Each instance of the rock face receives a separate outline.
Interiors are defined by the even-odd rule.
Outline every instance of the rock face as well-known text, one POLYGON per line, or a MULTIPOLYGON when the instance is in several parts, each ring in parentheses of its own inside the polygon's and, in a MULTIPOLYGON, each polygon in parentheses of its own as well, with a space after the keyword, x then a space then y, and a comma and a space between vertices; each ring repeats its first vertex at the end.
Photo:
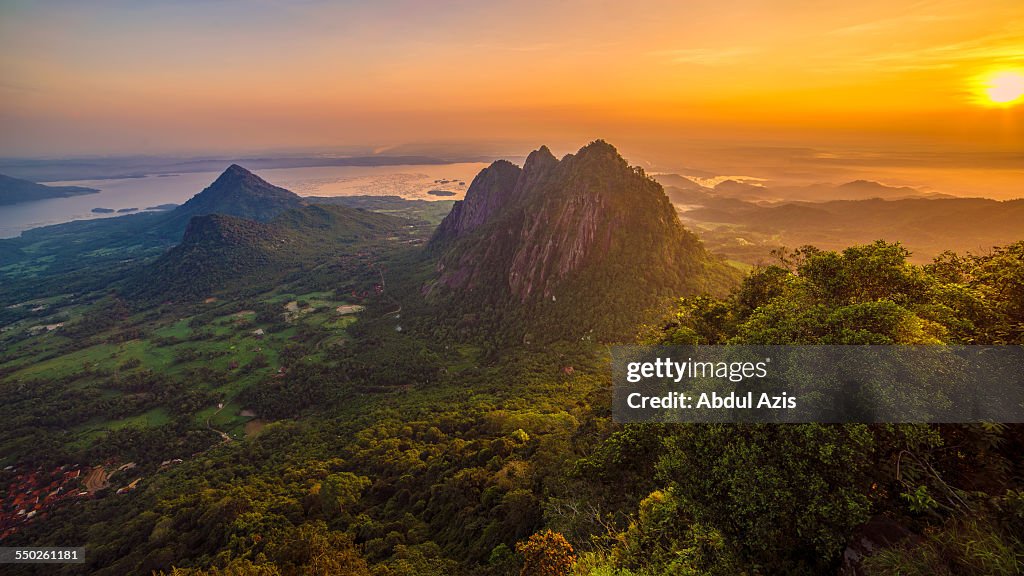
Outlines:
POLYGON ((517 166, 505 160, 498 160, 483 170, 475 177, 468 190, 464 200, 456 201, 450 214, 442 221, 435 235, 435 243, 460 237, 472 231, 490 219, 502 206, 510 203, 520 176, 523 171, 517 166))
POLYGON ((437 257, 437 280, 427 288, 430 293, 447 293, 468 304, 479 303, 492 310, 515 304, 563 301, 561 308, 608 305, 634 320, 632 312, 655 304, 656 298, 695 292, 706 287, 709 268, 716 265, 693 234, 683 228, 661 186, 637 168, 630 167, 611 144, 598 140, 558 161, 545 146, 531 153, 521 169, 506 161, 498 161, 482 171, 472 183, 464 200, 456 203, 431 240, 430 248, 437 257))

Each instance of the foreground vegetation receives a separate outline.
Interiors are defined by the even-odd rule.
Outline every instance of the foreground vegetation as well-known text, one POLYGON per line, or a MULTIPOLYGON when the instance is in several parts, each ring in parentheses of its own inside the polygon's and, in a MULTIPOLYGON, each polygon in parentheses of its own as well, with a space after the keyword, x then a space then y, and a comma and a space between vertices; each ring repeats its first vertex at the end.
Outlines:
MULTIPOLYGON (((55 299, 45 304, 69 316, 64 328, 34 335, 5 334, 3 374, 5 459, 18 466, 137 462, 142 482, 128 495, 101 489, 94 497, 58 508, 7 538, 4 545, 55 544, 88 546, 87 565, 61 567, 65 573, 282 574, 757 574, 834 572, 864 537, 883 549, 865 559, 861 568, 872 574, 1017 574, 1024 550, 1024 497, 1021 426, 834 426, 616 425, 611 422, 606 346, 589 341, 507 346, 498 353, 446 326, 418 292, 425 270, 414 252, 402 249, 315 269, 271 290, 219 295, 215 301, 145 307, 110 294, 87 304, 55 299), (258 416, 267 426, 245 435, 245 423, 258 416), (356 316, 336 312, 341 305, 365 306, 356 316), (387 289, 376 292, 384 268, 387 289), (211 428, 231 436, 226 443, 211 428)), ((928 266, 909 265, 902 247, 880 243, 834 253, 809 248, 780 255, 779 265, 756 269, 729 298, 684 298, 665 319, 642 330, 641 341, 672 343, 1024 343, 1024 242, 980 256, 944 255, 928 266)), ((39 567, 18 566, 22 573, 44 573, 39 567)))

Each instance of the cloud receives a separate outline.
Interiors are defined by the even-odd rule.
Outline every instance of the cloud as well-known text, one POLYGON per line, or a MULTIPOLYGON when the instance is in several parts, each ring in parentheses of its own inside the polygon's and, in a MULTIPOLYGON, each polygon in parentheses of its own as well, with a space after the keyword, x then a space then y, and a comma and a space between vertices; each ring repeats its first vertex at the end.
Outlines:
POLYGON ((880 34, 895 31, 905 32, 908 28, 957 20, 959 16, 949 15, 923 14, 910 14, 905 16, 877 20, 846 26, 832 30, 830 34, 842 36, 871 35, 880 34))
POLYGON ((730 48, 687 48, 652 51, 650 55, 655 57, 666 58, 675 63, 714 66, 735 64, 758 51, 750 47, 732 47, 730 48))
POLYGON ((20 93, 26 93, 41 94, 46 91, 41 88, 26 84, 4 80, 0 82, 0 91, 20 93))
POLYGON ((539 52, 559 49, 563 46, 557 43, 545 42, 521 44, 508 44, 480 43, 473 45, 473 49, 495 51, 520 52, 539 52))
POLYGON ((816 55, 814 59, 820 62, 824 59, 829 62, 828 69, 834 72, 838 70, 860 71, 867 70, 879 72, 907 72, 952 69, 968 65, 1000 66, 1015 65, 1024 65, 1024 32, 1015 31, 1009 32, 1000 32, 953 42, 923 46, 910 43, 894 43, 892 47, 882 50, 871 50, 857 54, 846 53, 839 59, 835 53, 825 52, 816 55))
POLYGON ((865 66, 896 71, 949 69, 964 63, 982 63, 990 65, 1024 64, 1024 35, 1019 34, 1014 37, 1007 35, 990 36, 971 40, 942 45, 881 54, 864 58, 861 62, 865 66))

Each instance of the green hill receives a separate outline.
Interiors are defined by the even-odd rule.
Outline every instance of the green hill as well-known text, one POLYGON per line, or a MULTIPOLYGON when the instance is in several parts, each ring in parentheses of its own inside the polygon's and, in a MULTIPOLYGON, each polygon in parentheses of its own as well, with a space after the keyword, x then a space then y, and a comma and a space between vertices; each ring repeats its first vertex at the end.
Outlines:
POLYGON ((192 217, 210 214, 220 214, 238 217, 256 221, 266 222, 288 209, 298 208, 306 204, 302 198, 288 190, 272 185, 239 165, 233 163, 209 186, 180 206, 168 213, 160 229, 179 233, 183 231, 192 217))
POLYGON ((259 286, 295 268, 349 247, 360 241, 380 240, 401 230, 410 224, 406 219, 340 206, 304 206, 283 213, 268 223, 220 214, 195 216, 189 222, 181 242, 150 265, 144 267, 128 281, 127 294, 138 297, 177 300, 192 300, 205 297, 215 292, 242 285, 259 286))

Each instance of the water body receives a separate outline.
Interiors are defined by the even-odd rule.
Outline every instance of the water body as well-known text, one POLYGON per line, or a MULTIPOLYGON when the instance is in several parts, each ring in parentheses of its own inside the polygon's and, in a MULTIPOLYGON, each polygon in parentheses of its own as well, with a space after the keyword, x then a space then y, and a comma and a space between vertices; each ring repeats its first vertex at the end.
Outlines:
MULTIPOLYGON (((160 205, 183 203, 214 181, 220 172, 197 172, 121 179, 47 182, 52 185, 77 185, 100 189, 100 193, 64 198, 49 199, 0 207, 0 238, 14 237, 28 229, 77 220, 115 217, 118 210, 136 208, 141 212, 160 205), (111 209, 114 213, 95 213, 95 208, 111 209)), ((352 166, 267 169, 253 172, 274 185, 283 187, 303 196, 396 195, 410 199, 441 200, 461 199, 472 180, 487 164, 481 163, 458 163, 441 165, 352 166), (456 194, 442 199, 429 194, 430 190, 437 189, 441 180, 449 180, 442 186, 456 194)))

